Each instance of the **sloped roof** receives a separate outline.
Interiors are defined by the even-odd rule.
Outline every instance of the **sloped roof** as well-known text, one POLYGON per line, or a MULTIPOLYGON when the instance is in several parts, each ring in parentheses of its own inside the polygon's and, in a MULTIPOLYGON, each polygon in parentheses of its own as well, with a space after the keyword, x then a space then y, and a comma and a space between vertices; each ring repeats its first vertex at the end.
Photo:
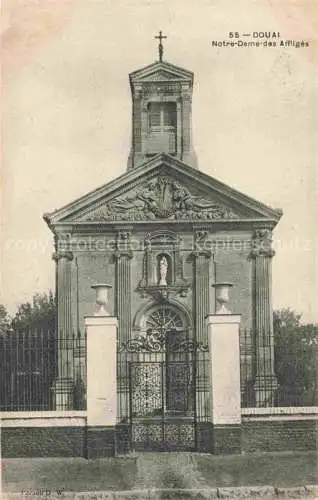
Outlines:
POLYGON ((192 84, 194 76, 193 72, 166 62, 156 62, 130 73, 129 77, 131 86, 137 83, 151 82, 154 81, 158 82, 163 81, 183 81, 192 84))
POLYGON ((44 215, 44 218, 53 231, 56 225, 107 224, 117 222, 148 222, 167 221, 171 222, 190 221, 211 223, 220 222, 263 221, 268 223, 274 228, 283 213, 279 209, 274 209, 247 196, 210 176, 187 165, 181 161, 167 154, 158 154, 138 168, 128 171, 119 177, 66 205, 59 209, 44 215))

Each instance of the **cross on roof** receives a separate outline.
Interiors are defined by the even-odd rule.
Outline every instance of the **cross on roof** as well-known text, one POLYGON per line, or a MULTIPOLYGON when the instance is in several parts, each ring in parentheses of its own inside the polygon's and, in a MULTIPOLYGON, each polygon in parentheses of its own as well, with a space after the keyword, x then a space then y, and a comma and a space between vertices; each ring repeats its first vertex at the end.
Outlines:
POLYGON ((162 35, 162 31, 159 31, 159 35, 158 35, 153 38, 158 39, 159 39, 159 43, 158 47, 159 53, 159 61, 162 62, 163 52, 163 46, 162 41, 163 39, 167 39, 167 36, 162 35))

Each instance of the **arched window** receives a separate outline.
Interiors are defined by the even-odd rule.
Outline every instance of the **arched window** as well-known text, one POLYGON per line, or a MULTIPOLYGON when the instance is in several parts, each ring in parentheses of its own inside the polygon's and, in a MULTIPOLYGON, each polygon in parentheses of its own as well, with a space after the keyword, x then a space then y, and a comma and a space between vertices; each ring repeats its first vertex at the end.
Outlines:
POLYGON ((149 331, 150 330, 156 333, 156 332, 177 331, 183 330, 185 326, 185 322, 179 312, 175 311, 174 309, 169 306, 160 306, 151 312, 149 316, 146 319, 146 330, 149 331))

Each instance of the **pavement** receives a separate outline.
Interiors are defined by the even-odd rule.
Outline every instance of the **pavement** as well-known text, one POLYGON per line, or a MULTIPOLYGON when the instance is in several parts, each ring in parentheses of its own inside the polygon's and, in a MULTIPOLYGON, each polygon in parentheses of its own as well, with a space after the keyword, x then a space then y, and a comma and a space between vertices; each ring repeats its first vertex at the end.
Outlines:
POLYGON ((221 499, 276 500, 289 498, 298 499, 308 498, 309 499, 318 499, 318 485, 308 485, 291 488, 276 488, 268 486, 222 488, 196 489, 150 489, 118 491, 100 491, 74 492, 47 490, 25 490, 20 492, 2 493, 1 499, 6 500, 27 498, 48 499, 54 500, 61 499, 67 499, 82 500, 86 499, 97 500, 122 500, 147 499, 152 500, 171 499, 221 499))
POLYGON ((268 453, 248 455, 215 456, 197 453, 139 453, 134 455, 111 458, 88 460, 80 458, 42 458, 2 459, 3 491, 1 499, 5 500, 25 498, 50 499, 54 500, 59 498, 76 499, 178 499, 194 498, 199 499, 230 498, 260 499, 265 500, 287 498, 318 498, 317 471, 317 456, 315 452, 306 452, 292 453, 268 453))

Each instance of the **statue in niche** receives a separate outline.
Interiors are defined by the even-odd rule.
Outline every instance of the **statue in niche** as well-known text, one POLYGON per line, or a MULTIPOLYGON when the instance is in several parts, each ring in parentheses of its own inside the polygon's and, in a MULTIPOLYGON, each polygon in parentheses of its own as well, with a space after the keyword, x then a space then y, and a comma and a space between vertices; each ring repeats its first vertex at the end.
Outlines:
POLYGON ((162 256, 159 263, 159 273, 160 275, 159 286, 167 286, 167 281, 168 265, 168 261, 166 257, 164 256, 162 256))

